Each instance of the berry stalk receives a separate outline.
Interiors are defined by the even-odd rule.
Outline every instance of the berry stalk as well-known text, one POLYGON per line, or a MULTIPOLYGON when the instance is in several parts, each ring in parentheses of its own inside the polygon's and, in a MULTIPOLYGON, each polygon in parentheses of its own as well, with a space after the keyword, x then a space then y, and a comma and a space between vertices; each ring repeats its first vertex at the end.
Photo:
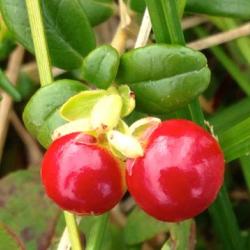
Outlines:
MULTIPOLYGON (((229 199, 227 199, 227 193, 225 192, 225 188, 223 185, 222 190, 213 205, 209 208, 209 212, 214 221, 216 221, 215 225, 219 224, 223 225, 223 228, 227 228, 230 230, 226 232, 223 230, 218 230, 222 239, 224 238, 232 239, 233 242, 239 242, 238 249, 242 249, 242 241, 238 241, 241 237, 236 219, 233 212, 231 209, 231 205, 229 199), (225 213, 219 213, 225 206, 230 211, 233 220, 226 216, 225 213), (227 234, 225 238, 225 234, 227 234)), ((185 41, 183 35, 180 23, 180 19, 178 17, 178 13, 177 9, 178 5, 176 0, 169 0, 165 1, 161 0, 161 3, 165 2, 165 8, 169 8, 164 10, 164 18, 168 24, 162 29, 169 32, 170 36, 171 43, 177 43, 185 45, 185 41), (170 33, 169 28, 171 31, 170 33)), ((188 107, 192 120, 201 126, 205 127, 204 120, 204 115, 199 104, 198 99, 196 99, 188 105, 188 107)), ((147 7, 149 8, 149 12, 151 12, 155 15, 159 15, 163 12, 153 12, 152 8, 148 4, 149 0, 146 0, 147 7)), ((157 43, 164 42, 168 43, 168 40, 162 41, 157 40, 157 34, 155 34, 157 43)), ((151 16, 152 25, 154 26, 154 20, 151 16)), ((231 245, 231 249, 235 249, 233 245, 231 245)), ((158 32, 155 29, 154 32, 158 32)))
POLYGON ((39 0, 26 0, 26 3, 28 14, 31 29, 32 39, 34 44, 35 54, 36 57, 39 74, 41 85, 45 85, 50 83, 54 80, 53 79, 51 68, 50 59, 48 49, 45 32, 42 17, 41 9, 40 5, 39 0))
MULTIPOLYGON (((49 54, 47 42, 44 28, 40 3, 40 0, 26 0, 27 11, 31 28, 31 32, 34 45, 36 58, 39 72, 39 77, 42 85, 46 85, 54 81, 53 79, 49 54)), ((74 215, 67 212, 64 213, 70 239, 71 240, 72 250, 80 250, 82 249, 79 236, 77 227, 74 215)))
POLYGON ((64 215, 67 227, 68 232, 72 247, 73 250, 80 250, 82 249, 80 239, 78 236, 79 234, 75 217, 73 214, 66 211, 64 211, 64 215))

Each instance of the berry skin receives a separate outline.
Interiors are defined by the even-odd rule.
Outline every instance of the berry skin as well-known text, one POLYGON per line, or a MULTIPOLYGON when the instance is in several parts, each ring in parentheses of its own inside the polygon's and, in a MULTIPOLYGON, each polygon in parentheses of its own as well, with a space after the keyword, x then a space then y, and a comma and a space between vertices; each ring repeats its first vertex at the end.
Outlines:
POLYGON ((128 189, 140 207, 146 212, 157 219, 171 222, 175 222, 187 219, 196 216, 207 208, 214 200, 223 182, 224 170, 224 158, 222 150, 216 140, 205 130, 191 121, 183 120, 170 120, 161 123, 152 133, 149 137, 145 148, 144 155, 133 160, 128 160, 127 165, 126 178, 128 189))
POLYGON ((95 143, 95 138, 90 136, 79 133, 73 133, 61 137, 53 142, 45 154, 42 164, 41 175, 45 189, 49 197, 63 209, 80 215, 101 214, 109 210, 119 202, 125 191, 125 184, 124 175, 121 167, 119 161, 114 158, 107 150, 95 143))

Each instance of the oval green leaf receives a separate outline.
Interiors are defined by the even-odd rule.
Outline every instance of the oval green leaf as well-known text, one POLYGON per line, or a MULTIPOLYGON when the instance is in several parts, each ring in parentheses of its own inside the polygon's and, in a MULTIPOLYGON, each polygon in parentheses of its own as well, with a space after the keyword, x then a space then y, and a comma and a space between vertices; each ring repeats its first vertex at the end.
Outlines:
POLYGON ((119 60, 120 60, 118 52, 111 46, 109 45, 104 45, 99 47, 94 50, 85 58, 83 62, 82 69, 83 78, 87 81, 91 83, 96 85, 99 88, 105 89, 109 87, 112 83, 114 80, 116 76, 119 64, 119 60))
MULTIPOLYGON (((88 19, 83 9, 77 0, 66 1, 60 0, 46 0, 41 1, 45 27, 49 50, 52 62, 56 66, 66 69, 74 69, 80 67, 84 56, 92 50, 95 46, 95 37, 88 19)), ((31 36, 29 23, 26 9, 25 0, 0 0, 1 13, 8 28, 15 36, 18 41, 31 52, 33 52, 33 44, 31 36)))
POLYGON ((77 94, 73 96, 68 100, 64 104, 61 108, 60 111, 61 116, 66 120, 71 121, 72 121, 84 118, 89 118, 91 114, 93 108, 98 101, 99 100, 107 94, 106 91, 102 90, 90 90, 88 91, 84 91, 77 94))
POLYGON ((113 15, 115 11, 115 5, 113 1, 114 0, 79 0, 80 3, 82 7, 85 11, 88 18, 92 26, 95 26, 105 21, 113 15))
POLYGON ((23 117, 24 122, 26 127, 32 135, 36 137, 42 145, 46 147, 50 144, 51 140, 51 135, 54 129, 61 125, 67 122, 61 118, 58 111, 61 106, 72 96, 82 91, 87 89, 87 87, 78 81, 68 80, 58 80, 51 84, 41 88, 35 93, 26 106, 24 110, 23 117))
POLYGON ((133 50, 124 54, 121 58, 117 79, 118 83, 127 83, 135 93, 137 107, 141 110, 153 114, 161 114, 176 110, 188 103, 206 89, 210 80, 210 71, 207 66, 207 61, 205 56, 201 53, 186 47, 175 45, 151 45, 146 47, 133 50))

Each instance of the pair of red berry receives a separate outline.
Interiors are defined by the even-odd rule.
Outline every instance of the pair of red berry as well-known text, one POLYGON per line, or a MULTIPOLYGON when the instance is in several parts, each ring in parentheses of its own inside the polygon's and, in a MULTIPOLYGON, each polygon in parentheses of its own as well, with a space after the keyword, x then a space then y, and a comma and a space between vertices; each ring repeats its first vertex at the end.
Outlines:
MULTIPOLYGON (((224 168, 224 159, 222 151, 216 140, 206 131, 191 121, 183 120, 171 120, 161 122, 148 138, 144 151, 144 155, 135 159, 128 159, 126 163, 126 181, 128 189, 140 207, 149 214, 157 219, 167 221, 178 221, 193 217, 207 208, 214 200, 223 182, 224 168)), ((121 161, 115 158, 109 151, 98 144, 93 137, 79 133, 73 133, 55 140, 46 153, 42 165, 42 180, 49 197, 64 209, 79 214, 100 214, 109 210, 119 202, 126 189, 123 165, 121 161)))

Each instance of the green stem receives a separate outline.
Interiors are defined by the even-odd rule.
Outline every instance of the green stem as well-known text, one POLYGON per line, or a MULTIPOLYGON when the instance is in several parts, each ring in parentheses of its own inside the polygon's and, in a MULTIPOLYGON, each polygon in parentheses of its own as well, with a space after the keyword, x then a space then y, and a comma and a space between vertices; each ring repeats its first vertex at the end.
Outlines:
POLYGON ((109 215, 107 212, 106 214, 99 216, 98 220, 97 221, 91 230, 90 235, 88 241, 87 249, 85 250, 98 250, 102 249, 102 245, 104 237, 108 222, 109 215))
POLYGON ((169 43, 170 41, 170 37, 169 32, 167 26, 165 22, 164 15, 161 3, 160 1, 150 0, 145 0, 146 3, 148 8, 152 24, 152 26, 155 36, 156 41, 159 43, 169 43))
POLYGON ((71 242, 72 250, 82 250, 81 243, 77 226, 76 220, 74 215, 73 214, 66 211, 64 211, 64 214, 66 223, 69 236, 71 242))
POLYGON ((35 52, 38 68, 41 84, 41 85, 45 85, 51 83, 53 80, 51 68, 50 61, 45 33, 43 23, 40 4, 39 0, 26 0, 26 4, 28 13, 32 36, 35 52))
POLYGON ((195 100, 191 102, 188 106, 189 111, 192 119, 194 121, 198 124, 203 127, 205 127, 204 121, 205 121, 204 115, 200 107, 200 105, 198 99, 195 99, 195 100))
POLYGON ((161 2, 164 15, 164 18, 168 28, 170 36, 171 43, 174 44, 178 44, 185 45, 185 41, 181 26, 181 24, 178 12, 178 8, 176 0, 160 0, 160 2, 161 2))
MULTIPOLYGON (((36 58, 40 77, 41 85, 46 85, 52 83, 53 79, 50 61, 48 50, 46 37, 44 28, 43 23, 42 14, 39 0, 26 0, 27 11, 28 13, 31 30, 32 37, 34 45, 36 58)), ((74 215, 70 213, 65 211, 64 214, 69 234, 69 237, 71 241, 71 245, 73 250, 80 250, 82 249, 81 245, 78 231, 77 226, 74 215)))
MULTIPOLYGON (((243 249, 239 228, 234 214, 231 205, 230 201, 227 196, 227 193, 224 186, 221 191, 213 205, 209 208, 209 212, 213 219, 216 225, 220 223, 220 229, 227 228, 227 230, 224 230, 224 235, 222 235, 223 231, 219 230, 219 235, 223 240, 227 238, 229 243, 224 242, 226 246, 231 248, 224 248, 227 249, 243 249), (225 211, 226 208, 227 213, 220 211, 225 211), (237 242, 238 246, 235 246, 237 242)), ((161 3, 167 5, 164 8, 165 20, 167 21, 168 25, 167 29, 169 29, 170 37, 171 41, 180 44, 185 45, 185 42, 178 15, 177 10, 177 0, 161 0, 161 3)), ((204 126, 204 116, 199 104, 198 100, 194 100, 189 106, 190 113, 193 121, 199 124, 204 126)), ((149 12, 151 7, 148 4, 149 12)), ((156 5, 158 1, 155 0, 156 5)), ((152 23, 155 21, 151 19, 152 23)))
MULTIPOLYGON (((162 4, 163 8, 164 16, 170 35, 170 39, 172 43, 180 44, 181 45, 185 45, 185 40, 182 29, 181 24, 180 18, 179 18, 177 2, 176 0, 160 0, 162 4)), ((193 121, 202 126, 204 126, 204 116, 199 104, 198 100, 195 100, 189 104, 188 107, 193 121)))

